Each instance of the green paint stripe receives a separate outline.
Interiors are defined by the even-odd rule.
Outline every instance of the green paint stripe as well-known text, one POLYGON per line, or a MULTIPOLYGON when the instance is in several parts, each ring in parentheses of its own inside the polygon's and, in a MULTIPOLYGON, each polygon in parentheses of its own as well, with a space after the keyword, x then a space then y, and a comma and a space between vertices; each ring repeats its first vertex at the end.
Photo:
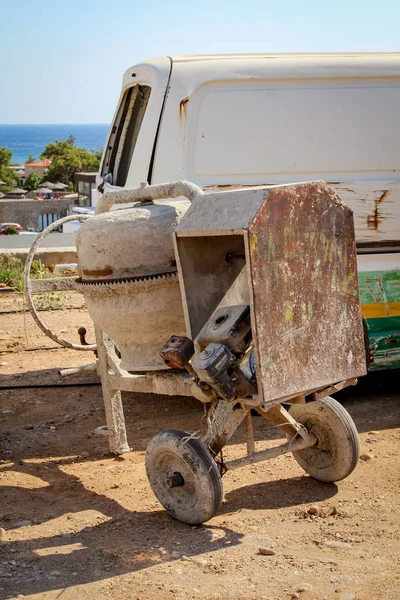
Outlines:
POLYGON ((400 317, 397 316, 395 317, 379 318, 365 319, 365 323, 368 331, 369 337, 373 336, 376 333, 381 333, 387 335, 391 333, 395 334, 396 333, 400 335, 400 317))
POLYGON ((399 302, 400 300, 400 269, 388 271, 378 271, 360 272, 358 273, 361 304, 369 304, 399 302))

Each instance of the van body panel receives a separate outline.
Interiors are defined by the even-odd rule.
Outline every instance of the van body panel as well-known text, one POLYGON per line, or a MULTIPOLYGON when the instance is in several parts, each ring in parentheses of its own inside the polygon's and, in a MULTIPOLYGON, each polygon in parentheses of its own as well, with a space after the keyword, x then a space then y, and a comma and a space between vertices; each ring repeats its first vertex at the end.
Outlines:
POLYGON ((400 54, 253 55, 204 57, 183 57, 175 59, 155 155, 152 184, 170 180, 186 179, 216 191, 220 186, 269 185, 321 179, 328 182, 354 211, 357 241, 364 243, 391 242, 400 238, 400 54))

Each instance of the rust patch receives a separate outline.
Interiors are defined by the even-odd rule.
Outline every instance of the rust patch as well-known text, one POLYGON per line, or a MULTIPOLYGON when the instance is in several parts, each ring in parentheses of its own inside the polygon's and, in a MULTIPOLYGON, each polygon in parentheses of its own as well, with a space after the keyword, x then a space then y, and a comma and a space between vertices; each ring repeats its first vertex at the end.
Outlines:
POLYGON ((367 225, 369 229, 378 230, 379 225, 382 220, 382 218, 379 212, 379 206, 383 201, 389 192, 389 190, 384 190, 379 198, 375 199, 375 206, 373 214, 367 216, 367 225))
POLYGON ((187 96, 181 100, 179 107, 179 113, 181 119, 183 116, 187 117, 187 105, 189 101, 189 97, 187 96))
POLYGON ((318 182, 272 187, 265 196, 264 202, 249 226, 249 253, 253 296, 257 361, 257 377, 265 402, 305 392, 334 382, 352 378, 365 371, 365 354, 358 295, 357 270, 352 212, 327 185, 318 182))
POLYGON ((113 269, 109 266, 106 266, 102 269, 94 270, 82 269, 83 276, 84 275, 90 277, 102 277, 110 275, 113 273, 113 269))

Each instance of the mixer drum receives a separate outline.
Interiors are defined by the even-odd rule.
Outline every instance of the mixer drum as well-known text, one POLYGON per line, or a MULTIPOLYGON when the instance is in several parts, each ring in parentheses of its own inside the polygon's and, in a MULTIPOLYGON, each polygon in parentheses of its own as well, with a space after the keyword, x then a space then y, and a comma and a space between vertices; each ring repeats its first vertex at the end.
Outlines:
POLYGON ((89 313, 96 326, 111 337, 121 353, 121 368, 132 372, 167 369, 159 354, 166 340, 174 334, 185 335, 186 331, 173 245, 172 233, 190 205, 190 201, 179 199, 153 203, 139 204, 132 208, 103 213, 85 221, 79 230, 77 237, 77 247, 80 281, 89 313))

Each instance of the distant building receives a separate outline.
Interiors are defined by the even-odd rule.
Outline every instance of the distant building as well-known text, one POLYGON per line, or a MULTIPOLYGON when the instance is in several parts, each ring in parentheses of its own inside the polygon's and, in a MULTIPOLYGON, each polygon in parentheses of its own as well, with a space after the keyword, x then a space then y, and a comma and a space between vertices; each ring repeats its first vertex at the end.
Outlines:
POLYGON ((20 165, 12 165, 8 167, 15 172, 18 176, 24 176, 24 166, 20 165))
POLYGON ((78 191, 78 205, 81 207, 90 207, 95 206, 96 202, 96 177, 97 173, 89 172, 78 172, 74 174, 74 178, 77 183, 78 191))
POLYGON ((24 166, 20 165, 11 165, 9 168, 13 171, 15 175, 15 179, 14 180, 13 179, 14 185, 17 185, 19 181, 23 183, 25 178, 25 175, 24 166))
POLYGON ((70 198, 66 197, 62 199, 39 200, 21 198, 19 199, 4 198, 0 199, 0 222, 11 222, 20 224, 25 229, 29 229, 41 231, 50 224, 62 217, 67 216, 70 204, 70 198))
POLYGON ((43 177, 47 171, 51 164, 51 159, 45 159, 40 161, 30 162, 26 162, 24 166, 25 168, 25 180, 30 174, 30 173, 34 172, 41 177, 43 177))

